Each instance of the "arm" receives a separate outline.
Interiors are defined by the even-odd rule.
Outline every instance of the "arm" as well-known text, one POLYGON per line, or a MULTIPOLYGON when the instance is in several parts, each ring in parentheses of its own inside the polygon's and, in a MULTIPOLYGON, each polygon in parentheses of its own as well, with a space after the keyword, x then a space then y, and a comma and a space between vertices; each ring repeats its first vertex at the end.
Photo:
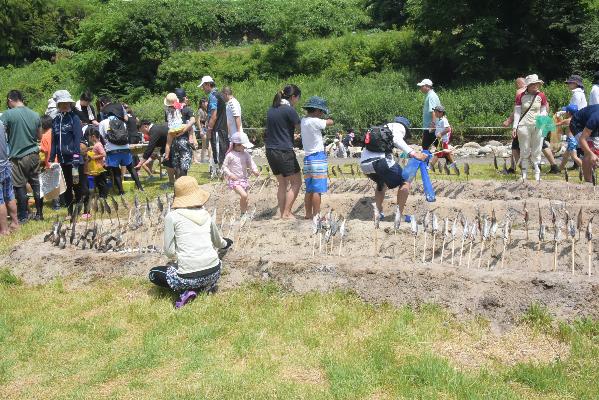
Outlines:
POLYGON ((216 110, 214 110, 211 114, 209 119, 207 123, 207 130, 206 134, 208 138, 211 138, 212 136, 212 132, 214 128, 216 122, 217 116, 216 110))
POLYGON ((247 154, 247 166, 255 176, 259 176, 260 174, 258 169, 253 159, 249 153, 245 153, 247 154))
POLYGON ((176 259, 176 242, 174 228, 174 224, 171 213, 165 217, 164 225, 164 254, 170 259, 176 259))
POLYGON ((219 249, 223 249, 227 247, 228 245, 227 241, 225 241, 220 232, 216 224, 212 219, 211 221, 211 238, 213 246, 219 249))
POLYGON ((227 178, 228 177, 231 180, 236 180, 239 178, 231 172, 230 167, 229 167, 232 161, 232 155, 231 157, 228 153, 223 162, 222 168, 223 172, 227 178))
POLYGON ((49 148, 50 150, 48 160, 49 163, 54 163, 56 156, 57 151, 56 150, 56 142, 54 135, 54 128, 52 128, 51 139, 49 148))
POLYGON ((522 110, 522 106, 517 104, 514 108, 513 118, 513 122, 512 137, 515 138, 517 134, 517 130, 521 115, 522 110))
POLYGON ((237 130, 237 132, 242 132, 242 129, 241 116, 235 116, 234 118, 237 130))
POLYGON ((167 134, 167 139, 165 149, 164 158, 168 160, 170 157, 170 150, 173 139, 173 135, 169 134, 167 134))

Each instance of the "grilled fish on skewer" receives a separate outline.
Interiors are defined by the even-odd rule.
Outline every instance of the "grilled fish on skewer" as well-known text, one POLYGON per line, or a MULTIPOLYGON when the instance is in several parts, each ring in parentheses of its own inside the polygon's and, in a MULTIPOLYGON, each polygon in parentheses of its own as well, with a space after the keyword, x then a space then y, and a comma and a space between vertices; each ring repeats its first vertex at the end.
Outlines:
POLYGON ((413 235, 413 259, 416 260, 416 240, 418 233, 418 224, 415 215, 411 215, 410 223, 412 235, 413 235))
POLYGON ((497 172, 499 170, 497 158, 496 154, 494 152, 493 157, 493 162, 494 168, 497 172))
POLYGON ((459 215, 455 217, 452 224, 451 233, 452 249, 451 264, 453 267, 454 263, 455 242, 455 241, 457 233, 457 225, 458 219, 460 215, 458 214, 459 215))
POLYGON ((467 238, 468 238, 469 234, 469 229, 470 229, 467 218, 463 216, 462 223, 462 237, 460 251, 460 255, 458 265, 459 268, 461 265, 463 253, 464 243, 467 238))
POLYGON ((588 275, 591 276, 592 272, 592 255, 593 251, 592 246, 593 233, 592 228, 592 223, 594 216, 592 216, 588 222, 585 234, 588 244, 588 254, 587 252, 588 260, 588 275))
POLYGON ((433 211, 432 216, 432 230, 433 234, 432 253, 431 262, 435 263, 434 262, 435 254, 436 233, 437 234, 439 230, 439 224, 437 215, 433 211))
POLYGON ((443 234, 443 238, 441 254, 441 258, 440 263, 442 264, 443 262, 446 242, 450 235, 449 226, 449 221, 447 217, 445 217, 444 220, 443 234))
POLYGON ((430 211, 427 211, 425 215, 424 216, 423 223, 424 237, 424 241, 422 253, 422 262, 425 262, 426 249, 427 245, 427 238, 428 230, 430 223, 429 224, 430 215, 430 211))
POLYGON ((402 217, 399 205, 396 205, 394 223, 394 229, 395 233, 399 230, 401 222, 401 219, 402 217))
POLYGON ((444 171, 446 175, 450 175, 450 170, 448 166, 448 162, 446 161, 443 167, 444 171))
POLYGON ((528 226, 529 218, 529 214, 526 201, 524 203, 523 209, 523 213, 525 225, 526 233, 526 239, 528 242, 529 238, 528 226))
POLYGON ((464 172, 467 178, 468 181, 470 173, 470 168, 469 163, 465 162, 467 163, 464 163, 464 172))
POLYGON ((579 212, 577 216, 577 224, 576 229, 578 230, 579 236, 579 241, 580 239, 581 233, 583 229, 583 218, 582 207, 580 207, 579 212))
POLYGON ((504 157, 503 162, 503 173, 504 175, 508 175, 509 173, 508 171, 506 159, 504 157))

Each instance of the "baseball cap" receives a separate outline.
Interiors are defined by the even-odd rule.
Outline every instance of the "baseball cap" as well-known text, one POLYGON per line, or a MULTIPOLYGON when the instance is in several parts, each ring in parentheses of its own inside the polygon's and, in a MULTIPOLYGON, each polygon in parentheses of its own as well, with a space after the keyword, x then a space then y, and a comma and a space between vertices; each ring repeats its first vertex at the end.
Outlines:
POLYGON ((199 85, 197 86, 200 87, 206 83, 214 83, 214 81, 212 77, 207 75, 205 76, 203 76, 199 85))
POLYGON ((420 82, 416 85, 420 87, 423 86, 433 86, 433 82, 429 79, 428 78, 424 79, 420 82))
POLYGON ((578 106, 575 104, 570 104, 560 109, 572 115, 578 112, 578 106))
POLYGON ((186 91, 182 88, 176 88, 174 92, 175 93, 177 97, 180 102, 183 101, 186 96, 186 91))
POLYGON ((438 105, 433 108, 433 111, 443 112, 444 113, 446 112, 445 107, 441 105, 438 105))

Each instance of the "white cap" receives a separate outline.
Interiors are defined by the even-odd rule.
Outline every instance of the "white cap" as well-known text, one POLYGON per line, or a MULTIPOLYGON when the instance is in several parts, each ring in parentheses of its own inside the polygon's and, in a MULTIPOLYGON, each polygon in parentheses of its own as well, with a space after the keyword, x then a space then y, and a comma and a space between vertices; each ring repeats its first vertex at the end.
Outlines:
POLYGON ((423 86, 428 86, 432 87, 433 86, 433 82, 429 79, 423 79, 423 80, 416 85, 420 87, 423 86))
POLYGON ((254 146, 250 141, 247 135, 243 132, 237 132, 233 134, 231 138, 231 142, 234 144, 242 144, 244 147, 249 149, 254 147, 254 146))
POLYGON ((214 83, 214 81, 212 77, 207 75, 208 76, 203 76, 199 85, 198 86, 198 87, 202 87, 204 83, 214 83))

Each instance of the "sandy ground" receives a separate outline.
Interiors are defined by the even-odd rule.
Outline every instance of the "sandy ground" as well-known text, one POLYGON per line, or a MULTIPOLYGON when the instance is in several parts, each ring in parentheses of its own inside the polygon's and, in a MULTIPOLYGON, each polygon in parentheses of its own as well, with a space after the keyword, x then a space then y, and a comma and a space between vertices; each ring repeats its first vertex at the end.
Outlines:
MULTIPOLYGON (((532 302, 544 304, 556 316, 567 320, 584 316, 599 318, 599 244, 593 248, 591 273, 588 277, 588 244, 583 231, 580 237, 576 233, 574 270, 572 274, 571 242, 564 229, 557 253, 557 271, 553 271, 554 243, 549 204, 553 205, 560 220, 564 220, 566 210, 575 217, 582 206, 584 228, 591 216, 599 214, 599 203, 591 187, 561 182, 521 183, 491 182, 436 182, 437 202, 425 203, 419 184, 414 188, 406 207, 405 214, 415 215, 420 223, 426 211, 434 211, 439 217, 440 232, 435 236, 435 256, 433 261, 432 233, 427 233, 426 248, 422 226, 415 239, 408 223, 402 223, 398 232, 393 231, 394 190, 389 192, 385 203, 387 216, 376 231, 372 220, 373 184, 365 179, 337 179, 332 181, 330 194, 323 197, 323 214, 333 208, 335 220, 346 218, 346 233, 340 255, 340 239, 338 235, 319 246, 319 236, 312 236, 312 222, 301 219, 290 221, 274 219, 276 183, 270 182, 262 187, 262 179, 254 186, 250 209, 256 207, 255 218, 242 224, 239 220, 238 200, 222 183, 205 187, 213 193, 207 205, 210 212, 217 208, 217 220, 226 235, 235 239, 235 245, 224 258, 225 269, 220 287, 224 291, 252 280, 274 280, 290 290, 302 293, 310 291, 352 290, 368 302, 416 306, 426 303, 438 303, 460 317, 484 316, 501 328, 517 322, 532 302), (502 228, 498 229, 496 238, 481 244, 480 235, 473 243, 469 268, 470 241, 466 240, 460 265, 462 229, 460 224, 454 243, 447 237, 443 252, 443 218, 454 219, 459 211, 472 222, 474 215, 489 216, 495 211, 500 227, 508 213, 513 220, 511 241, 503 253, 502 228), (545 241, 538 247, 538 209, 539 205, 547 228, 545 241), (527 241, 522 211, 525 200, 530 214, 529 237, 527 241)), ((81 250, 68 245, 63 251, 43 241, 43 234, 18 245, 1 261, 29 284, 41 284, 61 276, 67 286, 80 286, 97 279, 118 276, 144 277, 153 265, 164 265, 166 259, 158 253, 100 253, 94 250, 81 250)), ((296 212, 299 217, 303 216, 303 194, 299 195, 296 212)), ((147 232, 139 231, 132 235, 150 237, 147 232)))

